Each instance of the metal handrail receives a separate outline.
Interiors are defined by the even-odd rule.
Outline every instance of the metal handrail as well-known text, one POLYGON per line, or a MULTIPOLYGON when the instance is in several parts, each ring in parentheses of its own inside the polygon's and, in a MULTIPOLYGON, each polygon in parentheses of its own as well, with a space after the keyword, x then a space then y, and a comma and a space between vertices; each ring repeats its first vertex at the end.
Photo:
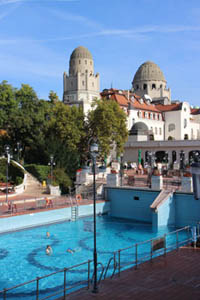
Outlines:
MULTIPOLYGON (((102 269, 98 282, 99 283, 100 283, 104 272, 104 267, 102 263, 100 261, 99 263, 98 261, 97 266, 100 265, 101 265, 102 269)), ((94 276, 94 271, 91 279, 91 284, 93 282, 94 276)))
POLYGON ((114 262, 112 275, 109 277, 112 278, 113 277, 117 268, 116 255, 116 253, 114 253, 114 256, 109 259, 106 269, 105 268, 104 279, 105 279, 109 268, 112 261, 113 259, 114 262))
MULTIPOLYGON (((46 275, 39 277, 36 278, 32 280, 28 281, 25 282, 9 288, 6 288, 0 291, 0 294, 3 294, 3 299, 6 300, 7 298, 7 292, 8 292, 17 288, 27 285, 31 283, 36 282, 36 300, 39 300, 39 283, 40 280, 54 275, 60 273, 64 272, 64 278, 63 289, 60 291, 55 293, 54 295, 61 293, 63 290, 63 294, 65 298, 66 292, 66 291, 71 289, 78 285, 76 284, 75 284, 69 288, 66 288, 66 272, 83 265, 88 264, 88 276, 86 281, 82 281, 81 284, 82 284, 85 282, 87 282, 87 287, 89 290, 90 283, 90 279, 89 281, 90 275, 90 264, 92 261, 93 260, 88 260, 88 261, 72 266, 68 268, 64 268, 46 275)), ((44 300, 49 298, 49 296, 47 297, 41 298, 40 300, 44 300)), ((78 287, 80 284, 79 282, 78 287)))

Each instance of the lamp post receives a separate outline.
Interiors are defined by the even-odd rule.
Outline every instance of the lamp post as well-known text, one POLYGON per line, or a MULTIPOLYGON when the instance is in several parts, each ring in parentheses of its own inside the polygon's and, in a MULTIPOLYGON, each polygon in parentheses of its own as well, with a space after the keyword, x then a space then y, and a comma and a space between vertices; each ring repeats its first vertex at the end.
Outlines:
POLYGON ((9 145, 5 145, 4 149, 6 154, 7 159, 6 170, 6 201, 8 204, 8 167, 10 163, 10 147, 9 145))
POLYGON ((120 186, 124 185, 123 184, 123 154, 121 154, 120 157, 120 186))
POLYGON ((53 167, 55 166, 54 157, 53 155, 50 155, 50 162, 47 164, 50 165, 50 169, 51 167, 50 172, 50 182, 52 185, 53 171, 53 167))
POLYGON ((93 203, 93 216, 94 234, 94 246, 93 251, 94 269, 94 276, 93 293, 98 293, 97 276, 97 259, 96 240, 96 159, 98 155, 98 151, 99 149, 98 145, 94 140, 90 145, 90 154, 92 159, 93 167, 93 198, 94 202, 93 203))

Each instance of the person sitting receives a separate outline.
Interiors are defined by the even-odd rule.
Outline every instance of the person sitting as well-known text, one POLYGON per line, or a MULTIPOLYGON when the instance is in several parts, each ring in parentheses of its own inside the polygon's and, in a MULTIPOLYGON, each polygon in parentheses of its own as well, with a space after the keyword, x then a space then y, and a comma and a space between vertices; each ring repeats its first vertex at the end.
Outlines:
POLYGON ((75 253, 75 250, 74 250, 70 248, 69 248, 65 251, 70 253, 72 254, 75 253))
POLYGON ((46 253, 47 255, 51 255, 53 253, 52 249, 50 245, 47 245, 46 249, 46 253))

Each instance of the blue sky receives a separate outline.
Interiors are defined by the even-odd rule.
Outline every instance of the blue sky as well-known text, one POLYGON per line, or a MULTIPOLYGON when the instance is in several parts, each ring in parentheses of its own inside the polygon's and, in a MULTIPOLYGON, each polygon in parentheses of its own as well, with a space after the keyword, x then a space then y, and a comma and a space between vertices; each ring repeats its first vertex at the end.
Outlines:
POLYGON ((76 47, 81 45, 87 47, 93 55, 95 66, 95 72, 100 72, 101 89, 109 88, 112 83, 113 88, 126 89, 130 88, 135 72, 142 63, 148 60, 153 61, 159 65, 164 74, 172 93, 172 99, 178 99, 182 101, 187 101, 196 106, 200 104, 200 0, 192 0, 87 0, 0 0, 0 81, 6 80, 16 87, 20 87, 21 83, 26 83, 32 86, 40 98, 48 99, 49 90, 54 90, 62 100, 63 82, 63 72, 68 71, 70 54, 76 47))

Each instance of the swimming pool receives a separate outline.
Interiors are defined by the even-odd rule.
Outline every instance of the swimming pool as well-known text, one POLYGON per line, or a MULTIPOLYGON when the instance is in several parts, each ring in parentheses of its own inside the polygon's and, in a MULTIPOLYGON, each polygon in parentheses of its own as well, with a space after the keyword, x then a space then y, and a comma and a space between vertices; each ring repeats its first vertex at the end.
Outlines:
MULTIPOLYGON (((11 287, 24 282, 59 270, 66 267, 66 268, 88 260, 93 258, 93 217, 80 218, 75 222, 64 222, 11 233, 3 234, 0 235, 0 268, 1 272, 0 283, 0 290, 11 287), (46 255, 45 250, 47 245, 52 246, 53 252, 51 256, 46 255), (69 253, 65 250, 69 248, 75 250, 74 254, 69 253), (50 232, 50 237, 45 236, 47 231, 50 232)), ((98 261, 106 265, 114 251, 131 245, 139 242, 148 240, 154 237, 157 237, 174 230, 175 228, 160 227, 158 232, 153 232, 151 224, 147 224, 131 221, 113 218, 106 216, 97 216, 97 243, 98 261)), ((63 284, 63 275, 57 273, 55 276, 46 278, 40 282, 40 293, 43 297, 56 290, 63 284)), ((35 291, 36 285, 34 283, 19 288, 8 293, 10 299, 19 299, 24 298, 28 300, 35 299, 35 291)), ((67 276, 68 283, 82 279, 86 272, 86 265, 71 271, 67 276)), ((123 255, 126 262, 128 261, 131 254, 130 252, 123 255)), ((140 249, 144 253, 148 250, 145 245, 140 249)), ((0 295, 0 299, 3 299, 3 295, 0 295)))

